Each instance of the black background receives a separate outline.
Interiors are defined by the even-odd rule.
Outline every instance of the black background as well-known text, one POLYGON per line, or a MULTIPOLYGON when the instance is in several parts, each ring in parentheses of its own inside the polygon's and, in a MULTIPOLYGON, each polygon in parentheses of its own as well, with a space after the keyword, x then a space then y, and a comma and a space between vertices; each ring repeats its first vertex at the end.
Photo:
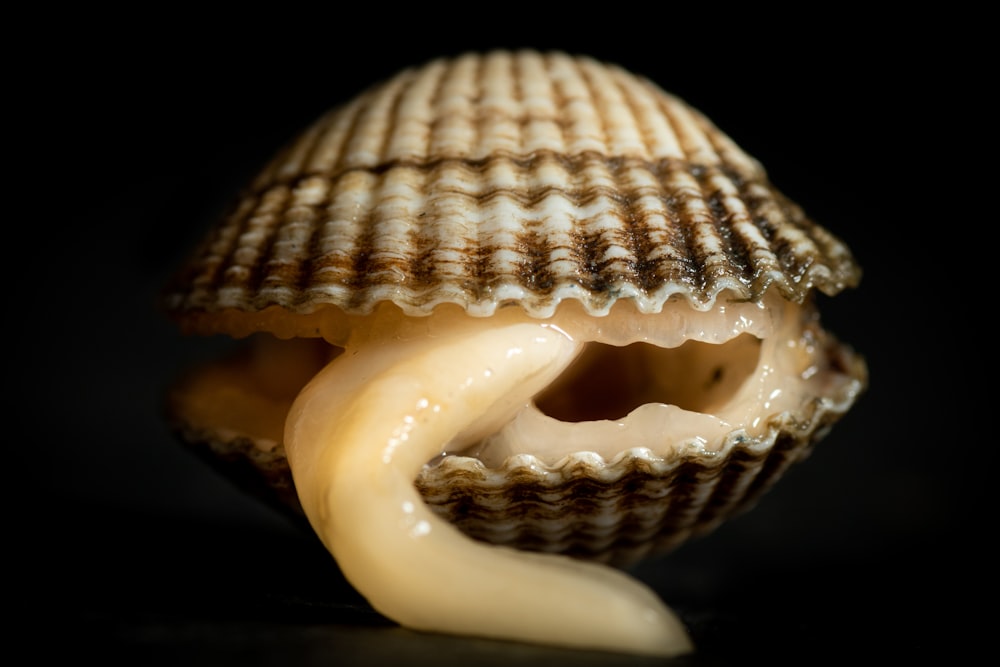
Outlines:
POLYGON ((11 373, 17 387, 8 470, 14 561, 9 574, 27 596, 15 599, 28 638, 40 655, 66 654, 128 664, 437 664, 640 665, 652 660, 418 634, 400 629, 370 610, 313 540, 235 490, 177 446, 161 420, 160 399, 169 380, 188 364, 212 353, 216 342, 183 339, 155 307, 156 292, 190 246, 274 150, 320 113, 406 66, 465 50, 524 46, 584 53, 621 64, 690 101, 767 167, 773 183, 851 245, 865 270, 862 286, 823 303, 825 323, 868 358, 871 389, 808 460, 794 469, 751 511, 709 536, 634 571, 682 615, 702 651, 675 664, 728 664, 765 660, 815 664, 826 658, 923 657, 964 652, 978 637, 983 619, 958 600, 988 600, 993 565, 977 541, 991 459, 979 450, 985 414, 960 369, 987 374, 991 360, 973 362, 983 322, 953 295, 959 282, 977 301, 973 269, 989 245, 978 245, 969 220, 931 208, 948 194, 941 174, 955 169, 951 148, 967 130, 936 115, 936 98, 955 100, 953 72, 940 66, 935 39, 903 39, 899 25, 818 12, 812 17, 731 16, 721 8, 697 17, 607 7, 596 16, 543 20, 529 8, 483 6, 458 13, 421 7, 409 14, 373 6, 313 14, 301 7, 270 7, 242 20, 156 14, 60 16, 58 31, 41 19, 32 29, 32 47, 10 68, 9 144, 27 142, 8 207, 10 293, 11 373))

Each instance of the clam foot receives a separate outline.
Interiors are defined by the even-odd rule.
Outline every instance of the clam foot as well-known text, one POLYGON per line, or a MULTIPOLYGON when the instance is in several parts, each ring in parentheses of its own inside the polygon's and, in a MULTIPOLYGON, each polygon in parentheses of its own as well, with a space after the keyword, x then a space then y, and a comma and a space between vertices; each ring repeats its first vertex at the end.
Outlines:
POLYGON ((412 483, 423 465, 464 434, 519 410, 532 395, 546 386, 572 362, 582 346, 557 328, 543 324, 520 323, 500 328, 486 321, 470 322, 466 330, 435 339, 375 342, 334 360, 301 392, 288 418, 285 438, 289 462, 306 516, 351 583, 383 614, 413 629, 634 653, 676 655, 693 649, 684 626, 653 592, 619 570, 554 554, 538 554, 478 543, 434 514, 425 504, 412 483))

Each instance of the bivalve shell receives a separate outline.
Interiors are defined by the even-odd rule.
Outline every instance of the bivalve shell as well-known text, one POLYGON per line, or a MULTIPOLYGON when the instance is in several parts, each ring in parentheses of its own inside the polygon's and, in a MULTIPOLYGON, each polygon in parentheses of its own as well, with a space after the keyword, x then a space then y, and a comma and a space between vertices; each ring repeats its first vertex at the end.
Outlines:
POLYGON ((516 304, 534 317, 550 317, 560 302, 573 298, 592 315, 605 315, 616 301, 629 298, 641 313, 656 313, 671 298, 686 298, 694 308, 707 309, 724 290, 737 299, 756 300, 771 287, 799 303, 815 288, 831 295, 857 283, 860 273, 847 247, 771 186, 762 167, 696 110, 645 79, 588 58, 526 51, 441 59, 404 72, 322 117, 288 146, 263 172, 174 283, 166 297, 170 311, 193 332, 238 334, 282 328, 288 336, 337 329, 344 314, 368 314, 378 302, 392 302, 410 315, 425 315, 441 304, 456 304, 475 316, 487 316, 503 305, 516 304))
MULTIPOLYGON (((528 454, 515 456, 492 468, 473 456, 449 455, 425 467, 414 482, 430 509, 476 540, 527 550, 563 554, 625 568, 647 557, 668 553, 691 539, 708 534, 726 520, 748 510, 794 464, 805 460, 830 428, 853 406, 868 382, 864 360, 831 339, 827 354, 849 380, 832 395, 811 401, 798 412, 772 415, 763 434, 754 438, 741 431, 731 433, 719 449, 710 451, 692 442, 665 456, 643 448, 627 449, 609 460, 590 452, 578 452, 551 464, 528 454)), ((199 393, 197 375, 173 387, 169 409, 172 427, 180 440, 196 455, 244 491, 308 530, 282 442, 240 422, 209 423, 192 415, 190 403, 199 393)), ((240 381, 246 371, 235 364, 223 385, 235 393, 255 383, 240 381)), ((272 400, 259 388, 250 405, 272 400)), ((291 394, 279 402, 282 411, 292 402, 291 394)))
MULTIPOLYGON (((628 300, 641 315, 659 313, 670 301, 685 301, 696 311, 710 310, 723 293, 731 301, 758 301, 772 291, 797 304, 807 304, 814 289, 832 295, 859 283, 860 271, 847 247, 773 187, 762 167, 700 113, 644 78, 585 57, 526 51, 466 55, 409 69, 321 117, 265 168, 166 291, 166 308, 188 331, 239 336, 265 331, 283 338, 318 336, 342 346, 356 320, 391 302, 409 316, 426 316, 447 303, 481 318, 512 305, 534 318, 551 317, 563 301, 576 301, 590 317, 606 316, 618 301, 628 300)), ((608 460, 584 451, 551 465, 521 454, 492 469, 470 456, 450 456, 425 467, 416 484, 427 504, 476 539, 527 549, 558 552, 624 566, 652 552, 669 550, 752 504, 791 464, 804 458, 830 425, 849 409, 867 383, 864 361, 832 339, 819 341, 831 366, 845 379, 832 394, 810 401, 799 410, 768 415, 762 436, 733 431, 717 451, 688 444, 667 455, 631 448, 608 460)), ((182 439, 249 490, 302 517, 280 437, 266 437, 229 424, 208 424, 191 418, 189 385, 181 384, 171 400, 171 421, 182 439)))

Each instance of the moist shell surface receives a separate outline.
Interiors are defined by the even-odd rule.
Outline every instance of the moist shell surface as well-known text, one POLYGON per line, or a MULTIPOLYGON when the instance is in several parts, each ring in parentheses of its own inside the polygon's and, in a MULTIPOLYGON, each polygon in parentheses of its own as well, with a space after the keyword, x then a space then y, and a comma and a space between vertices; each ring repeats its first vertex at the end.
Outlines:
MULTIPOLYGON (((430 508, 476 540, 528 550, 559 553, 624 567, 651 555, 667 553, 689 540, 710 532, 727 519, 749 509, 792 465, 805 459, 831 426, 851 408, 868 382, 864 360, 830 336, 825 342, 826 361, 845 379, 827 396, 815 399, 796 411, 772 415, 762 433, 753 437, 742 431, 731 432, 719 449, 710 451, 691 442, 659 454, 644 448, 626 449, 610 460, 589 452, 578 452, 552 464, 530 455, 519 455, 492 469, 475 457, 450 455, 424 467, 415 484, 430 508)), ((197 455, 244 490, 306 527, 306 523, 281 441, 231 424, 207 424, 192 416, 185 402, 198 391, 181 382, 172 392, 169 410, 175 432, 197 455)))

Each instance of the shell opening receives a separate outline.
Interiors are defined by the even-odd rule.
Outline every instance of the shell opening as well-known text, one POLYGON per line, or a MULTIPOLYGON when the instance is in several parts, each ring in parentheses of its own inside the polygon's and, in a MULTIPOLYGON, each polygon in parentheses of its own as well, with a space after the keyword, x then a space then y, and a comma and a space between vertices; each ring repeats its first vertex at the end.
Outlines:
MULTIPOLYGON (((848 249, 770 185, 763 168, 695 109, 627 71, 563 53, 495 52, 411 68, 325 115, 270 162, 164 295, 167 308, 188 332, 242 337, 265 331, 284 341, 264 341, 245 356, 212 365, 178 385, 169 410, 187 439, 219 450, 238 446, 255 467, 283 483, 351 582, 379 611, 411 628, 670 656, 692 650, 684 627, 655 594, 621 573, 571 559, 479 545, 445 519, 449 498, 430 500, 442 487, 420 482, 467 461, 484 481, 509 463, 529 462, 511 476, 519 498, 542 498, 532 520, 517 516, 516 531, 534 522, 562 543, 570 521, 546 508, 578 479, 569 461, 586 454, 609 492, 588 510, 572 509, 573 533, 603 548, 662 533, 691 534, 746 501, 793 459, 783 449, 764 465, 741 459, 724 481, 661 474, 665 466, 651 466, 642 509, 648 531, 635 513, 611 525, 620 507, 613 494, 644 486, 603 474, 638 449, 672 461, 724 461, 731 442, 772 447, 781 424, 800 451, 829 425, 822 413, 841 414, 865 384, 864 364, 837 365, 844 351, 820 330, 809 300, 813 289, 831 295, 856 284, 861 274, 848 249)), ((495 499, 485 482, 450 516, 472 517, 495 499)), ((505 521, 490 524, 491 543, 505 546, 505 521)))
POLYGON ((735 394, 751 375, 759 362, 761 339, 745 334, 720 345, 690 340, 677 348, 663 348, 647 343, 635 343, 622 347, 599 343, 589 343, 573 366, 535 398, 536 407, 544 414, 564 422, 578 422, 621 419, 640 406, 649 403, 671 404, 688 411, 709 412, 735 394))
POLYGON ((793 411, 817 396, 842 393, 834 385, 858 382, 830 367, 814 309, 770 299, 762 303, 726 301, 709 310, 691 309, 677 301, 656 315, 638 318, 624 305, 603 318, 582 317, 568 306, 550 320, 537 321, 511 308, 486 319, 443 308, 428 318, 408 318, 394 308, 381 309, 340 348, 320 339, 284 341, 259 337, 250 358, 217 365, 182 393, 189 423, 228 424, 237 432, 267 434, 274 450, 283 440, 302 509, 351 582, 385 615, 413 628, 669 655, 691 650, 682 624, 652 593, 614 573, 568 560, 481 546, 445 517, 412 482, 442 459, 440 453, 475 457, 490 469, 527 452, 549 466, 576 452, 594 453, 608 461, 626 449, 643 448, 666 458, 693 445, 703 452, 720 451, 727 434, 763 432, 767 416, 793 411), (494 581, 520 578, 567 594, 549 596, 554 606, 539 606, 530 584, 493 599, 494 581), (626 622, 612 629, 600 627, 606 616, 577 611, 615 599, 621 610, 616 617, 650 622, 626 622), (461 581, 445 599, 432 584, 445 578, 461 581), (574 602, 588 596, 593 605, 574 602))

